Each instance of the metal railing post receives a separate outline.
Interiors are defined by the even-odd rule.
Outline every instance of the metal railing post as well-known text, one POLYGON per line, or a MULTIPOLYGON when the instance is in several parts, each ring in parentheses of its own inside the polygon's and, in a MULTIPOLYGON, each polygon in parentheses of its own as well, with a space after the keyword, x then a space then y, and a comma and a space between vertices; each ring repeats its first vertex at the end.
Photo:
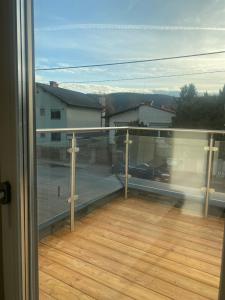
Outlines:
POLYGON ((70 203, 70 224, 71 232, 74 231, 75 227, 74 220, 75 222, 74 214, 75 216, 75 201, 77 200, 76 189, 76 155, 79 150, 77 147, 77 146, 75 134, 73 132, 71 149, 69 149, 69 151, 71 155, 71 192, 69 201, 70 203))
POLYGON ((128 185, 129 169, 129 142, 130 144, 129 137, 129 130, 127 130, 125 144, 126 144, 125 149, 125 199, 129 198, 128 197, 128 185))
POLYGON ((207 181, 206 186, 205 203, 205 207, 204 212, 206 218, 208 215, 209 200, 210 194, 211 179, 212 169, 213 150, 213 146, 214 142, 213 134, 210 135, 209 148, 208 160, 207 173, 207 181))

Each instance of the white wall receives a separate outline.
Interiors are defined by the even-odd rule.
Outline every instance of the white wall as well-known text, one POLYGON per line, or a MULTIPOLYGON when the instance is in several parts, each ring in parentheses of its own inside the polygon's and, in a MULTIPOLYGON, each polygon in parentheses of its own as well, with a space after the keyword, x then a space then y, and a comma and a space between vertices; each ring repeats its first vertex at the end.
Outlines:
MULTIPOLYGON (((36 87, 35 102, 36 100, 36 125, 37 129, 52 128, 65 128, 67 123, 66 118, 67 120, 66 113, 67 115, 66 108, 66 104, 65 104, 57 98, 46 92, 41 88, 40 87, 36 87), (52 120, 51 117, 51 109, 60 110, 61 114, 61 119, 59 120, 52 120), (45 110, 45 112, 44 116, 41 116, 40 112, 40 108, 45 110)), ((46 132, 45 137, 41 137, 40 133, 37 136, 37 144, 56 145, 56 146, 60 144, 62 142, 54 142, 54 144, 51 140, 51 134, 46 132)), ((64 133, 61 137, 61 140, 66 140, 66 136, 64 133)))
MULTIPOLYGON (((44 91, 41 87, 37 87, 35 101, 36 99, 36 126, 38 129, 49 128, 62 128, 85 127, 101 127, 101 110, 75 107, 69 106, 56 97, 47 92, 44 91), (61 114, 61 120, 51 120, 51 110, 53 109, 60 110, 61 114), (44 109, 45 111, 44 117, 40 115, 40 109, 44 109)), ((37 144, 44 144, 53 146, 59 146, 68 140, 67 139, 66 134, 61 134, 61 141, 55 142, 51 142, 51 134, 47 133, 45 137, 41 137, 39 133, 37 136, 37 144)))
POLYGON ((36 91, 35 99, 36 103, 36 126, 38 129, 45 128, 55 128, 66 127, 66 105, 61 101, 57 98, 46 92, 44 92, 42 88, 37 88, 36 91), (61 119, 59 120, 51 120, 51 110, 53 109, 60 110, 61 114, 61 119), (43 116, 40 115, 40 111, 41 107, 45 109, 45 115, 43 116))
POLYGON ((101 111, 96 109, 89 109, 85 108, 73 107, 68 106, 67 109, 67 126, 65 126, 69 128, 76 127, 101 127, 101 111))
MULTIPOLYGON (((132 121, 137 121, 138 119, 138 109, 133 109, 135 110, 132 110, 115 115, 111 117, 110 116, 109 122, 109 126, 111 127, 115 127, 118 121, 119 122, 126 122, 128 123, 132 121)), ((115 131, 111 130, 109 133, 109 140, 110 144, 114 144, 115 142, 115 131)), ((127 124, 124 124, 124 126, 127 126, 127 124)), ((122 124, 121 126, 123 126, 122 124)))
POLYGON ((109 122, 110 126, 115 126, 115 123, 120 122, 127 122, 136 121, 138 120, 148 126, 151 126, 151 123, 161 124, 161 125, 165 124, 165 126, 167 126, 171 124, 172 120, 172 117, 176 114, 165 111, 146 105, 142 105, 137 109, 132 110, 115 115, 111 117, 110 118, 109 122))
POLYGON ((109 123, 110 127, 114 127, 116 122, 126 122, 137 121, 139 116, 138 111, 138 109, 133 109, 135 110, 132 110, 115 115, 111 117, 110 118, 109 123))
POLYGON ((150 126, 151 126, 151 123, 160 124, 167 126, 172 123, 172 117, 176 115, 175 114, 155 108, 150 106, 144 105, 143 105, 139 107, 139 119, 141 123, 142 121, 145 125, 150 126))

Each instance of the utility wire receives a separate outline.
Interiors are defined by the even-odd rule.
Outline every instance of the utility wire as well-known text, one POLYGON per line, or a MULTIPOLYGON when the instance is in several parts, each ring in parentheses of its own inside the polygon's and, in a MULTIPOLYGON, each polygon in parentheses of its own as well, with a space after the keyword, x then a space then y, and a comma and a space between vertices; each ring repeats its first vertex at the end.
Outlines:
POLYGON ((34 70, 39 71, 48 71, 59 70, 72 69, 76 69, 91 68, 108 66, 123 65, 130 64, 145 63, 149 62, 158 61, 172 60, 186 58, 197 57, 213 55, 219 54, 223 54, 225 53, 225 49, 220 51, 209 52, 193 54, 177 56, 165 57, 161 58, 157 58, 142 60, 137 60, 120 62, 108 63, 97 64, 85 65, 76 66, 58 67, 41 68, 37 68, 34 70))
POLYGON ((210 74, 221 73, 225 73, 225 70, 216 70, 214 71, 195 72, 189 73, 177 74, 165 75, 155 76, 137 77, 130 78, 112 79, 99 80, 81 81, 62 82, 58 83, 61 84, 71 84, 75 83, 79 84, 96 83, 110 82, 127 81, 139 80, 152 79, 166 78, 179 77, 197 75, 210 74))

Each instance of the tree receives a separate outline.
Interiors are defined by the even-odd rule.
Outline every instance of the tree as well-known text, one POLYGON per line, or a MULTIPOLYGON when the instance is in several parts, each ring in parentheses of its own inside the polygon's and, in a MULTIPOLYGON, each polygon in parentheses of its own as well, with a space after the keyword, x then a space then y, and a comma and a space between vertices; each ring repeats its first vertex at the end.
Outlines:
POLYGON ((194 84, 191 83, 191 84, 183 86, 182 88, 181 86, 180 98, 181 100, 186 101, 190 101, 197 97, 198 95, 197 90, 194 84))
POLYGON ((220 100, 222 100, 225 104, 225 84, 223 87, 219 92, 219 96, 220 100))
POLYGON ((220 90, 219 96, 214 95, 214 96, 209 95, 206 93, 202 96, 198 96, 197 90, 193 84, 183 86, 181 89, 180 97, 177 102, 177 108, 176 115, 173 119, 172 126, 179 128, 207 129, 216 129, 220 130, 224 129, 224 125, 225 121, 224 116, 225 92, 225 85, 221 91, 220 90))

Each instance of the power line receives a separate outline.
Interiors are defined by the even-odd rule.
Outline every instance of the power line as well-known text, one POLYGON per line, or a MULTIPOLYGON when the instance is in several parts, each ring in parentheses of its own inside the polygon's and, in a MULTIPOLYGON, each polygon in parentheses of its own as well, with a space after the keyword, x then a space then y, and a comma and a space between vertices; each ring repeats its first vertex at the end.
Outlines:
POLYGON ((209 52, 193 54, 177 56, 166 57, 160 58, 156 58, 141 60, 126 61, 122 62, 107 63, 97 64, 85 65, 75 66, 59 67, 39 68, 34 69, 37 71, 48 71, 59 70, 72 69, 76 69, 91 68, 109 66, 122 65, 131 64, 144 63, 158 61, 172 60, 186 58, 197 57, 213 55, 219 54, 223 54, 225 53, 225 50, 210 52, 209 52))
POLYGON ((149 79, 155 79, 166 78, 179 77, 197 75, 210 74, 221 73, 225 73, 225 70, 216 70, 214 71, 195 72, 189 73, 177 74, 165 75, 155 76, 137 77, 128 78, 112 79, 99 80, 81 81, 62 82, 58 83, 61 84, 68 84, 77 83, 79 84, 94 83, 113 82, 124 81, 142 80, 149 79))

